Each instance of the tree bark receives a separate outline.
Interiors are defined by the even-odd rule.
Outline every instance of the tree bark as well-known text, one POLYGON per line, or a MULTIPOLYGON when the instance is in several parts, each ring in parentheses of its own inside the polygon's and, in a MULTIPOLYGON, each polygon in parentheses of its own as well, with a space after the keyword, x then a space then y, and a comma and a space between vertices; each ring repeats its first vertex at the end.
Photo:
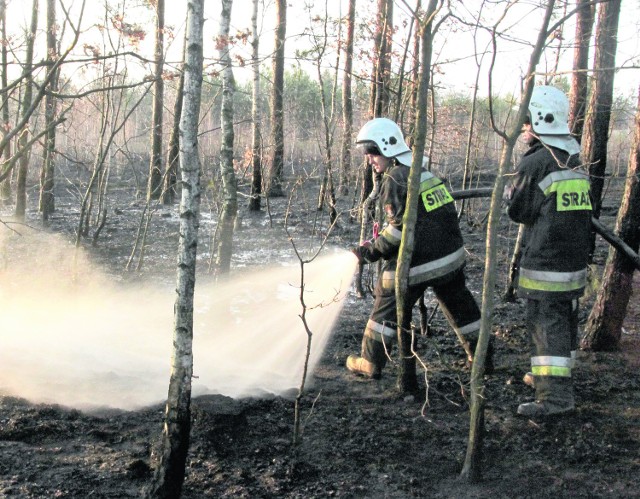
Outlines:
POLYGON ((164 13, 165 9, 164 0, 156 0, 155 58, 154 85, 154 89, 152 109, 151 142, 151 150, 149 174, 147 193, 147 200, 160 199, 162 192, 162 147, 163 125, 164 86, 163 73, 164 51, 164 13))
MULTIPOLYGON (((611 245, 602 280, 602 285, 599 287, 595 303, 590 313, 585 330, 585 335, 581 343, 582 349, 614 351, 620 348, 621 331, 627 308, 632 292, 633 273, 635 269, 630 259, 611 245)), ((616 232, 636 253, 640 245, 640 172, 639 168, 640 158, 640 87, 638 93, 638 105, 635 121, 635 131, 627 169, 625 188, 616 223, 616 232)))
POLYGON ((282 186, 284 170, 284 114, 283 105, 284 83, 284 67, 286 24, 286 0, 276 0, 277 17, 274 43, 275 47, 273 59, 273 83, 271 109, 272 122, 271 133, 271 147, 273 148, 271 164, 270 183, 268 195, 274 197, 283 196, 282 186))
MULTIPOLYGON (((56 111, 56 98, 49 92, 45 97, 45 126, 47 130, 45 137, 44 152, 44 161, 41 173, 40 184, 40 200, 39 207, 43 221, 46 225, 55 208, 54 186, 55 170, 55 164, 54 160, 56 136, 56 128, 54 124, 56 111)), ((55 0, 47 0, 47 55, 49 62, 48 73, 53 71, 57 73, 49 76, 49 88, 53 93, 58 91, 58 68, 53 65, 58 56, 57 49, 57 44, 55 0)))
MULTIPOLYGON (((526 116, 528 104, 535 84, 534 76, 548 35, 548 28, 555 2, 550 0, 547 4, 536 43, 531 53, 523 94, 513 126, 508 134, 501 132, 504 142, 492 196, 487 226, 485 266, 483 279, 481 317, 481 327, 471 372, 471 397, 469 438, 464 465, 459 478, 471 482, 478 482, 482 476, 482 445, 484 433, 484 406, 486 398, 484 381, 483 380, 486 355, 492 328, 493 303, 496 277, 498 237, 502 198, 506 173, 510 164, 514 148, 526 116)), ((494 31, 494 49, 496 39, 494 31)))
POLYGON ((393 4, 392 0, 378 0, 378 11, 376 23, 376 31, 374 37, 374 68, 372 76, 372 88, 370 98, 370 104, 371 118, 380 117, 389 113, 390 94, 389 89, 391 61, 391 38, 393 18, 393 4))
POLYGON ((251 20, 252 28, 252 69, 253 73, 252 86, 252 153, 251 157, 252 169, 251 194, 248 207, 250 211, 259 211, 261 207, 262 183, 262 151, 261 130, 260 79, 259 37, 257 20, 258 16, 258 4, 259 0, 253 0, 253 8, 251 20))
POLYGON ((343 106, 342 110, 343 124, 343 132, 340 162, 340 166, 341 178, 339 190, 340 194, 345 195, 348 193, 348 180, 351 167, 351 149, 353 129, 352 75, 355 25, 355 16, 356 0, 349 0, 348 14, 347 19, 347 32, 344 51, 345 52, 344 73, 342 85, 342 94, 343 106))
MULTIPOLYGON (((1 69, 2 73, 0 81, 2 96, 2 122, 4 130, 2 131, 3 135, 10 125, 9 122, 10 118, 9 105, 10 100, 8 90, 8 51, 7 44, 3 43, 0 49, 1 57, 1 69)), ((0 204, 4 205, 9 203, 11 198, 11 177, 7 176, 6 180, 0 181, 0 204)), ((3 142, 4 146, 0 150, 0 157, 2 157, 2 168, 0 168, 0 175, 4 174, 4 167, 8 164, 11 157, 11 144, 3 142)), ((2 39, 6 40, 7 36, 6 23, 6 0, 0 0, 0 27, 2 31, 2 39)))
POLYGON ((180 158, 182 193, 180 208, 180 233, 177 268, 177 278, 173 341, 174 348, 171 365, 171 373, 166 408, 160 461, 156 469, 148 497, 159 498, 179 498, 182 488, 190 435, 191 380, 193 372, 193 306, 201 192, 200 187, 201 166, 198 151, 198 128, 201 96, 203 61, 203 0, 189 0, 187 7, 187 58, 185 62, 185 72, 184 105, 181 117, 180 158))
MULTIPOLYGON (((27 43, 23 74, 25 82, 25 89, 22 102, 22 113, 25 118, 29 112, 32 104, 33 90, 33 78, 32 74, 34 46, 37 29, 39 4, 38 0, 33 0, 32 7, 32 13, 30 30, 27 43)), ((28 167, 30 156, 30 152, 27 148, 29 134, 26 122, 25 127, 20 134, 18 141, 18 148, 21 152, 17 174, 16 189, 16 200, 15 215, 17 220, 24 221, 26 213, 26 180, 28 173, 28 167)))
MULTIPOLYGON (((169 140, 166 164, 164 178, 164 186, 162 192, 162 201, 164 205, 172 205, 177 195, 177 172, 179 161, 179 128, 183 104, 184 82, 184 61, 183 67, 180 73, 179 81, 174 104, 173 120, 173 124, 169 140)), ((186 34, 183 46, 183 62, 186 57, 186 34)))
POLYGON ((401 392, 412 393, 417 389, 416 370, 416 360, 412 350, 413 343, 410 328, 412 303, 407 303, 405 299, 409 283, 409 273, 415 237, 415 227, 419 199, 420 181, 428 124, 427 107, 428 92, 431 73, 432 35, 433 20, 439 0, 430 0, 423 18, 419 20, 421 37, 421 73, 419 82, 418 103, 418 111, 416 117, 412 164, 409 176, 405 212, 403 218, 403 228, 397 263, 395 287, 397 307, 398 329, 398 344, 401 361, 398 376, 398 387, 401 392))
POLYGON ((233 161, 234 139, 233 116, 234 118, 233 101, 235 85, 230 54, 229 34, 232 0, 222 0, 222 9, 219 34, 217 44, 221 61, 223 65, 222 78, 222 94, 221 117, 222 139, 220 157, 220 164, 223 187, 223 203, 219 223, 219 237, 216 266, 219 275, 225 275, 229 273, 233 246, 234 227, 237 215, 237 183, 233 161))
POLYGON ((588 68, 589 50, 595 15, 595 4, 592 4, 590 0, 577 0, 577 16, 575 36, 575 43, 573 65, 573 73, 571 81, 569 118, 569 123, 572 133, 579 142, 581 142, 584 125, 585 113, 587 104, 588 84, 588 76, 587 72, 588 68))
MULTIPOLYGON (((602 203, 602 197, 607 164, 607 148, 612 105, 615 61, 615 55, 617 47, 617 34, 621 0, 612 0, 599 4, 598 24, 596 30, 596 42, 595 59, 593 68, 595 76, 592 81, 592 86, 583 137, 583 159, 589 166, 589 174, 591 178, 591 192, 593 200, 593 216, 599 219, 602 203)), ((595 249, 595 231, 592 236, 591 247, 591 255, 595 249)))

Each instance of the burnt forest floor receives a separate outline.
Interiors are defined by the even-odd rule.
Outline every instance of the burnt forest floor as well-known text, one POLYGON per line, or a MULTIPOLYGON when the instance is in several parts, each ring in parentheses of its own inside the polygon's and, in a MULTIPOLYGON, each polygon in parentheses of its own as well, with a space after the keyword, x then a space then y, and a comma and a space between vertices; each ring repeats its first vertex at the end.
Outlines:
MULTIPOLYGON (((292 397, 270 397, 235 400, 217 396, 196 397, 192 403, 193 424, 183 498, 258 497, 389 497, 465 498, 470 497, 640 497, 640 315, 637 276, 620 352, 604 353, 580 352, 574 374, 577 411, 552 421, 533 421, 516 415, 517 405, 532 398, 533 390, 521 383, 529 361, 529 345, 524 325, 524 303, 506 303, 501 299, 509 253, 518 229, 503 217, 499 253, 500 261, 493 330, 496 348, 495 373, 486 377, 485 435, 481 482, 471 485, 459 479, 466 452, 469 429, 469 371, 454 336, 440 312, 433 314, 430 335, 418 338, 418 351, 429 369, 419 377, 425 394, 422 401, 402 397, 396 391, 396 366, 388 366, 379 382, 348 375, 343 365, 348 354, 359 352, 362 331, 373 301, 369 294, 363 300, 350 293, 318 368, 310 375, 308 389, 302 400, 303 435, 296 453, 291 447, 295 409, 292 397)), ((0 392, 0 497, 33 498, 112 498, 139 497, 150 481, 163 421, 163 407, 159 405, 135 411, 86 412, 53 404, 33 404, 17 395, 0 392)), ((287 198, 273 198, 267 211, 251 214, 241 207, 242 224, 236 231, 234 264, 259 265, 242 257, 241 250, 262 247, 261 260, 293 256, 282 226, 287 198)), ((111 213, 96 247, 86 244, 90 257, 117 279, 135 279, 141 276, 123 273, 142 211, 142 203, 124 202, 111 213)), ((176 207, 160 208, 152 221, 144 267, 149 278, 174 280, 178 217, 176 207)), ((468 255, 467 282, 480 301, 484 260, 485 228, 481 222, 487 206, 477 202, 474 224, 462 223, 468 255)), ((60 201, 49 228, 43 230, 34 206, 28 214, 28 223, 35 229, 58 233, 72 241, 78 214, 77 203, 60 201)), ((331 237, 332 244, 348 247, 357 242, 359 229, 344 213, 331 237)), ((315 212, 300 205, 289 222, 297 238, 314 237, 310 228, 315 212)), ((212 225, 204 202, 201 236, 206 241, 212 225)), ((596 263, 601 271, 608 249, 600 239, 596 263)), ((593 297, 583 299, 580 321, 584 326, 593 297)), ((206 266, 207 246, 201 244, 201 268, 206 266)))

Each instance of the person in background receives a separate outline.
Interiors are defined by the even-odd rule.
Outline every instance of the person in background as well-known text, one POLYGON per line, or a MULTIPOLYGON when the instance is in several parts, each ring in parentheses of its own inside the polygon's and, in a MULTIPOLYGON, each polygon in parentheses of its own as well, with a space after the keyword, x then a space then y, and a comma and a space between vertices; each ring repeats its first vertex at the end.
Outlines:
MULTIPOLYGON (((350 355, 346 362, 347 369, 359 375, 379 379, 397 335, 396 315, 395 275, 407 195, 408 180, 412 158, 412 153, 396 123, 386 118, 377 118, 365 123, 357 137, 357 144, 363 151, 376 173, 383 174, 379 197, 387 224, 376 239, 363 243, 352 250, 361 262, 371 263, 383 259, 383 264, 374 291, 375 301, 364 332, 360 356, 350 355)), ((406 302, 406 316, 410 317, 413 306, 428 287, 432 288, 442 310, 453 328, 468 341, 473 351, 477 342, 480 325, 480 312, 474 297, 467 288, 464 272, 465 252, 453 199, 442 181, 423 168, 421 173, 420 194, 406 302)), ((492 346, 486 360, 486 372, 492 369, 492 346)))
POLYGON ((570 134, 568 123, 569 101, 563 92, 551 86, 536 86, 533 91, 528 107, 529 115, 523 127, 523 139, 529 146, 518 166, 516 174, 505 190, 505 199, 508 205, 508 215, 512 220, 525 225, 518 281, 518 295, 526 300, 526 324, 532 341, 531 372, 536 393, 535 401, 521 404, 517 410, 518 414, 530 417, 549 416, 572 411, 575 407, 572 379, 578 336, 578 300, 585 290, 591 229, 591 215, 590 184, 587 176, 580 170, 579 145, 570 134))

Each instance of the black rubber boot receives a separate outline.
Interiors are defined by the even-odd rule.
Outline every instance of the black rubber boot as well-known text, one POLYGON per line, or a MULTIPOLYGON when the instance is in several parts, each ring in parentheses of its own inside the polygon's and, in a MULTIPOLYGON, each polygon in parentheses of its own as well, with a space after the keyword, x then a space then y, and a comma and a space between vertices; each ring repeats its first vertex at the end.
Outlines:
POLYGON ((543 376, 534 376, 534 381, 536 392, 536 401, 522 404, 517 409, 518 414, 530 418, 554 416, 568 413, 575 410, 575 403, 571 378, 543 376))

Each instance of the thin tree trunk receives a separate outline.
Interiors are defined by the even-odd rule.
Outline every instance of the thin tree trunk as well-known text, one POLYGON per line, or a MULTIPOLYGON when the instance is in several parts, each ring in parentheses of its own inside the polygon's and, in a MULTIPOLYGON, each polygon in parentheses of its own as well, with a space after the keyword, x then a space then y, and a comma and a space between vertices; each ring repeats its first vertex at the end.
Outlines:
POLYGON ((156 8, 155 53, 154 92, 153 97, 151 127, 151 149, 149 175, 147 190, 147 200, 160 199, 162 187, 162 147, 163 125, 164 85, 163 75, 164 49, 164 15, 165 9, 164 0, 156 0, 155 4, 156 8))
POLYGON ((390 94, 389 90, 391 59, 391 34, 393 18, 393 3, 389 0, 378 0, 378 12, 376 22, 376 31, 374 35, 374 58, 375 64, 372 77, 372 88, 370 96, 370 118, 381 117, 389 112, 390 94))
POLYGON ((179 162, 179 128, 183 104, 184 82, 184 61, 186 57, 186 34, 183 46, 183 67, 180 73, 179 81, 174 105, 172 130, 169 140, 167 158, 164 179, 164 185, 162 193, 162 201, 164 205, 172 205, 177 195, 177 173, 179 162))
MULTIPOLYGON (((522 98, 513 127, 508 134, 498 132, 504 141, 495 184, 493 190, 487 227, 485 266, 483 281, 481 316, 481 327, 471 372, 471 398, 469 440, 463 468, 460 475, 461 479, 475 483, 481 479, 482 445, 484 434, 484 406, 486 399, 484 380, 485 359, 492 327, 493 303, 496 277, 498 237, 502 198, 505 180, 504 176, 508 169, 516 142, 526 115, 528 104, 535 84, 534 75, 547 38, 550 19, 554 8, 555 0, 549 0, 546 7, 543 23, 540 29, 536 44, 532 50, 522 98)), ((493 34, 494 52, 493 57, 496 58, 496 35, 495 30, 493 34)), ((491 76, 489 94, 492 95, 491 76)))
POLYGON ((342 85, 343 113, 343 132, 340 162, 341 179, 340 182, 339 193, 343 195, 348 195, 348 180, 351 167, 351 147, 353 128, 352 76, 354 43, 355 23, 355 16, 356 0, 349 0, 348 14, 347 19, 347 33, 345 45, 345 52, 344 73, 342 85))
POLYGON ((427 105, 429 85, 431 72, 432 38, 432 28, 438 0, 430 0, 423 18, 420 20, 421 46, 421 74, 419 82, 418 105, 415 128, 412 163, 408 181, 406 206, 403 218, 403 227, 397 262, 395 288, 397 306, 398 338, 398 346, 401 359, 397 382, 400 392, 411 393, 417 389, 416 368, 416 360, 412 350, 413 343, 410 327, 412 303, 405 302, 409 281, 409 273, 415 237, 415 227, 419 197, 420 180, 428 126, 427 105))
POLYGON ((223 65, 222 78, 222 94, 221 117, 222 138, 220 158, 221 173, 223 184, 223 203, 219 223, 219 235, 216 267, 219 275, 225 275, 229 273, 232 254, 234 227, 237 215, 237 182, 233 162, 234 135, 233 120, 234 115, 233 108, 233 98, 235 85, 232 68, 231 58, 229 52, 229 35, 232 0, 222 0, 222 11, 220 21, 220 29, 217 44, 221 61, 223 65))
POLYGON ((257 20, 258 16, 258 8, 259 0, 253 0, 253 8, 251 20, 252 26, 252 69, 253 73, 252 88, 252 154, 251 158, 252 170, 251 195, 249 199, 249 211, 259 211, 261 207, 262 183, 262 156, 261 123, 260 84, 259 37, 257 20))
MULTIPOLYGON (((413 66, 411 72, 412 76, 411 81, 409 115, 408 114, 409 123, 415 123, 417 114, 418 106, 417 102, 418 100, 419 78, 420 62, 421 57, 420 50, 421 37, 420 30, 416 28, 413 43, 413 66)), ((417 0, 416 8, 416 12, 419 12, 421 8, 421 0, 417 0)))
MULTIPOLYGON (((617 34, 621 0, 611 0, 599 4, 598 24, 596 30, 596 45, 594 67, 595 76, 593 80, 583 137, 583 161, 588 162, 591 181, 591 192, 593 200, 593 216, 599 219, 602 203, 602 197, 607 164, 607 149, 611 111, 613 100, 613 88, 615 69, 615 54, 617 47, 617 34)), ((591 256, 595 248, 595 231, 592 236, 591 247, 591 256)))
POLYGON ((577 0, 577 16, 575 36, 575 44, 573 66, 573 72, 571 82, 570 99, 569 122, 572 132, 577 140, 581 143, 584 124, 586 105, 587 107, 588 81, 587 69, 588 71, 589 50, 595 15, 596 6, 589 0, 577 0))
POLYGON ((506 287, 504 297, 505 302, 516 302, 516 296, 517 282, 519 274, 519 268, 522 251, 522 240, 524 232, 524 225, 519 224, 518 231, 514 248, 510 263, 506 287))
MULTIPOLYGON (((23 72, 25 84, 25 90, 22 102, 22 110, 24 118, 31 108, 33 93, 33 78, 32 74, 34 46, 37 29, 39 4, 38 0, 33 0, 32 7, 32 14, 30 30, 27 43, 25 61, 23 72)), ((25 126, 18 139, 18 148, 21 152, 17 176, 15 217, 19 220, 24 222, 26 213, 26 183, 30 153, 26 148, 29 141, 28 137, 29 133, 25 122, 25 126)))
MULTIPOLYGON (((52 94, 48 93, 45 98, 45 125, 47 129, 47 133, 45 137, 44 156, 44 161, 41 173, 40 186, 40 209, 44 223, 48 222, 50 216, 55 210, 54 184, 55 170, 55 164, 54 159, 56 136, 56 129, 53 124, 55 120, 56 100, 52 94)), ((58 69, 53 66, 54 62, 58 55, 57 50, 57 44, 55 0, 47 0, 47 54, 50 65, 47 72, 55 71, 56 75, 49 75, 49 87, 52 92, 56 92, 58 85, 58 69)))
POLYGON ((182 185, 180 211, 180 234, 178 255, 176 296, 173 340, 174 348, 171 365, 171 371, 162 440, 161 456, 147 497, 174 499, 180 496, 183 483, 190 436, 190 417, 191 383, 193 372, 193 306, 201 192, 200 187, 201 166, 198 151, 198 130, 201 96, 203 61, 203 0, 189 0, 187 7, 187 46, 185 68, 184 106, 181 114, 180 161, 182 185))
MULTIPOLYGON (((1 69, 2 73, 0 81, 2 96, 2 122, 4 129, 8 129, 10 117, 9 108, 8 79, 8 51, 7 44, 3 43, 0 48, 1 54, 1 69)), ((0 182, 0 204, 4 205, 9 203, 11 198, 11 177, 9 176, 4 180, 0 182)), ((8 164, 11 157, 11 143, 6 143, 0 150, 0 156, 2 159, 0 171, 0 175, 5 173, 4 169, 8 164)), ((6 0, 0 0, 0 25, 2 32, 2 39, 5 40, 7 36, 6 23, 6 0)))
POLYGON ((282 187, 284 168, 284 111, 283 107, 284 81, 284 67, 286 24, 286 0, 276 0, 277 17, 275 35, 275 47, 273 59, 273 82, 271 110, 272 121, 271 134, 271 147, 273 148, 268 196, 277 197, 284 196, 282 187))
MULTIPOLYGON (((612 351, 620 348, 622 326, 632 292, 633 275, 635 268, 631 261, 622 253, 612 246, 610 248, 602 280, 594 305, 590 313, 581 345, 583 349, 612 351)), ((627 169, 625 189, 616 224, 616 234, 637 253, 640 245, 640 86, 638 92, 638 105, 635 121, 635 132, 627 169)))

